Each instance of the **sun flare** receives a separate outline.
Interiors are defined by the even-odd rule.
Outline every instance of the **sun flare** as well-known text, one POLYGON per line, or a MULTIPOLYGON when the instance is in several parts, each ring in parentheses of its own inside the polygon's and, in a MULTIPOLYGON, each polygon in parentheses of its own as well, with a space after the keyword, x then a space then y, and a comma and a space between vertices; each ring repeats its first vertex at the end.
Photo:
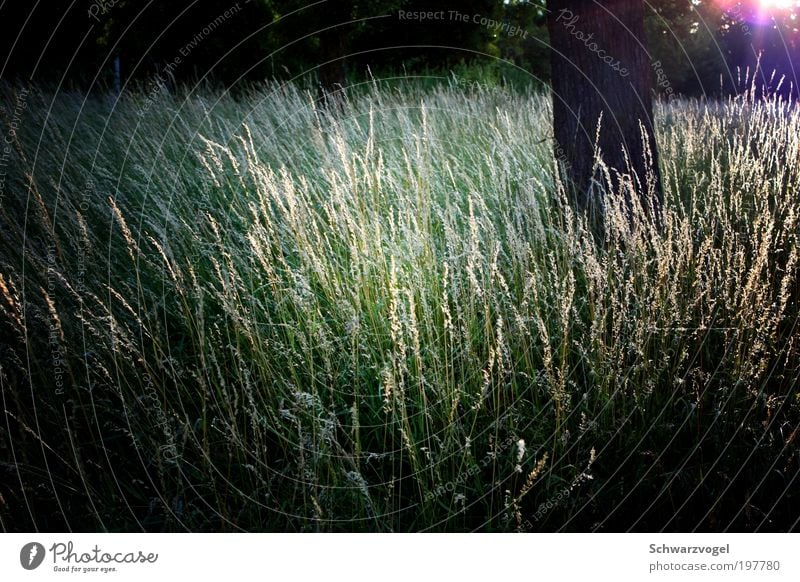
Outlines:
POLYGON ((795 8, 799 6, 800 2, 793 0, 759 0, 759 3, 762 9, 766 10, 775 9, 784 9, 795 8))
POLYGON ((716 0, 719 6, 730 16, 736 20, 762 25, 768 25, 777 21, 782 21, 787 18, 795 21, 800 14, 800 0, 716 0))

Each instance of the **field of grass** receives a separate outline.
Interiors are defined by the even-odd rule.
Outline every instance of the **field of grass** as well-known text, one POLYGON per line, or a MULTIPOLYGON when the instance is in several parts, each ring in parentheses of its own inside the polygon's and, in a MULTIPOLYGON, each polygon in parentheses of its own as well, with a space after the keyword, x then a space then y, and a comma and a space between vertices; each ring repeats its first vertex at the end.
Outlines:
POLYGON ((327 108, 315 106, 313 93, 277 84, 241 94, 126 95, 119 101, 4 87, 3 184, 0 214, 0 382, 4 415, 0 431, 0 519, 5 530, 395 531, 796 530, 800 516, 799 441, 800 315, 800 112, 794 105, 747 95, 716 104, 682 100, 656 107, 666 198, 663 233, 622 217, 612 194, 604 240, 594 240, 555 180, 549 96, 493 88, 368 86, 327 108))

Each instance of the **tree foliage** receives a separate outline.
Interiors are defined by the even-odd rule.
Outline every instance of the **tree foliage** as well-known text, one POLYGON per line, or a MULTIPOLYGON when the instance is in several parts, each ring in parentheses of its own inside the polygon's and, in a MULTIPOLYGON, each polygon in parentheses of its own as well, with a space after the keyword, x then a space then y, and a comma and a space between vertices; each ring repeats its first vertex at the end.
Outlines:
MULTIPOLYGON (((318 80, 327 85, 382 75, 403 74, 445 74, 453 70, 485 70, 496 80, 502 77, 548 80, 549 74, 549 41, 545 24, 546 11, 543 0, 375 0, 187 0, 56 0, 47 3, 6 0, 0 4, 0 78, 10 81, 17 78, 107 87, 112 86, 115 59, 120 59, 123 82, 147 82, 162 74, 179 83, 207 78, 230 86, 242 80, 285 79, 318 80), (420 20, 399 17, 401 13, 442 12, 444 18, 420 20)), ((798 56, 797 14, 790 10, 776 12, 771 19, 757 18, 753 1, 667 0, 647 4, 647 28, 653 60, 662 63, 663 72, 675 92, 698 95, 738 90, 736 68, 753 67, 759 59, 764 71, 775 70, 797 86, 793 66, 798 56)))

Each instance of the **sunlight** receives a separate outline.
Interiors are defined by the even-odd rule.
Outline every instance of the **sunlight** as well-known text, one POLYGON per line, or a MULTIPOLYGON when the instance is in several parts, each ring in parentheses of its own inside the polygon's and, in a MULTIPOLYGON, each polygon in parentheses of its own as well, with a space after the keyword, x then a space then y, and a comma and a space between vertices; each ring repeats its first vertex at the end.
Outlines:
POLYGON ((787 18, 794 19, 800 9, 800 0, 716 0, 719 6, 735 19, 758 24, 767 24, 775 20, 782 20, 787 18))
POLYGON ((759 0, 759 4, 761 5, 762 9, 768 10, 769 9, 787 9, 800 6, 800 2, 792 0, 759 0))
POLYGON ((754 20, 756 22, 765 23, 772 20, 795 16, 795 12, 800 6, 800 1, 796 0, 757 0, 756 4, 758 8, 754 20))

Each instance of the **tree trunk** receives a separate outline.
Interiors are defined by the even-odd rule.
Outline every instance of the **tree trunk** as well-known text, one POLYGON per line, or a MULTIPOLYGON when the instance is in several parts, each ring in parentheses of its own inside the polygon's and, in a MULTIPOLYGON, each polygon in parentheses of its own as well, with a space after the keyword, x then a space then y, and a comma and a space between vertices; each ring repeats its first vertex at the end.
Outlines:
POLYGON ((329 92, 341 91, 346 85, 346 71, 345 58, 348 52, 348 34, 345 27, 341 26, 320 34, 320 47, 324 63, 319 67, 320 82, 323 90, 329 92))
POLYGON ((637 196, 656 223, 660 223, 662 199, 656 142, 653 132, 651 62, 646 49, 644 23, 645 9, 643 0, 614 0, 599 2, 592 0, 548 0, 548 29, 550 34, 555 146, 562 177, 567 184, 579 211, 588 212, 592 224, 601 224, 605 200, 598 185, 606 182, 601 169, 594 167, 595 147, 599 148, 602 160, 610 170, 614 191, 624 190, 629 218, 633 197, 637 196))

